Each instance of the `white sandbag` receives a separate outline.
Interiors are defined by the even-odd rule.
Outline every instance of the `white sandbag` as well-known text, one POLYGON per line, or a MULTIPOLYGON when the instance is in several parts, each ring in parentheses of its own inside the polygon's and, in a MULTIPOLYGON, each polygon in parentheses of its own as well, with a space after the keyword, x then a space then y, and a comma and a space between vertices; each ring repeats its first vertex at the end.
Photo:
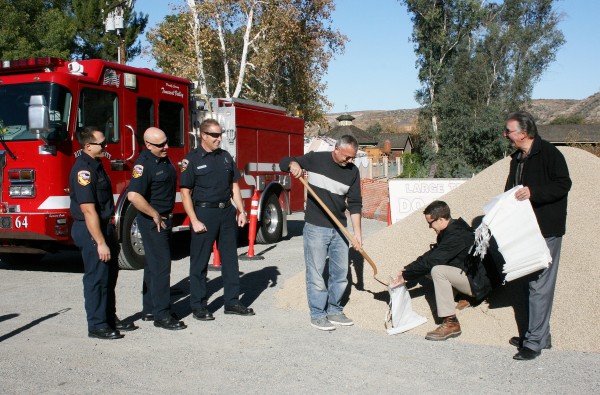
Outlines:
POLYGON ((506 274, 505 280, 510 281, 548 267, 552 260, 548 247, 542 235, 533 209, 529 200, 518 201, 514 193, 523 186, 518 186, 493 198, 484 208, 485 215, 480 226, 476 229, 476 239, 478 255, 485 256, 490 232, 495 238, 505 262, 502 272, 506 274))
POLYGON ((426 322, 427 318, 419 315, 412 310, 412 305, 410 295, 405 285, 401 285, 393 288, 389 287, 390 299, 389 308, 385 318, 385 324, 388 334, 392 335, 404 332, 414 328, 426 322), (391 321, 392 328, 388 328, 388 324, 391 321))

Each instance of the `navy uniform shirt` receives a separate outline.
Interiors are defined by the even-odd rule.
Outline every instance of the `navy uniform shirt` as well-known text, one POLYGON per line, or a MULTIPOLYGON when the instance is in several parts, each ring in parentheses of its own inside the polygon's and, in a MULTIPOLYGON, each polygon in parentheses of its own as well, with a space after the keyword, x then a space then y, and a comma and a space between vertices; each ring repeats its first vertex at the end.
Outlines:
POLYGON ((70 209, 73 216, 76 220, 85 220, 84 216, 80 208, 80 204, 89 203, 94 203, 97 212, 101 220, 109 220, 114 214, 114 203, 111 182, 100 160, 97 160, 82 152, 75 162, 71 170, 69 178, 70 192, 70 209))
POLYGON ((180 181, 180 187, 192 190, 192 197, 194 202, 226 202, 230 200, 232 196, 231 184, 241 178, 240 173, 230 153, 220 148, 212 152, 206 152, 201 146, 188 154, 182 162, 181 176, 180 181))
POLYGON ((175 204, 176 184, 177 174, 175 169, 168 157, 161 158, 154 155, 148 150, 144 150, 140 155, 136 161, 133 168, 131 181, 128 188, 128 191, 136 192, 143 196, 148 202, 158 213, 163 214, 172 212, 175 204))

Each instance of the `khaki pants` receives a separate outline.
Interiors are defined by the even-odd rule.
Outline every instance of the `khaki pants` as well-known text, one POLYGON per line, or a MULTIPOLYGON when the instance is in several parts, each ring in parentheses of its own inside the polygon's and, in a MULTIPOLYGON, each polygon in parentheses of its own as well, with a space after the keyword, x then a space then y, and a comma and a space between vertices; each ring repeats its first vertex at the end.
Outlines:
POLYGON ((472 297, 471 288, 467 277, 463 270, 456 267, 443 265, 437 265, 431 270, 431 274, 434 284, 438 317, 446 317, 455 314, 455 306, 456 304, 454 300, 455 290, 472 297))

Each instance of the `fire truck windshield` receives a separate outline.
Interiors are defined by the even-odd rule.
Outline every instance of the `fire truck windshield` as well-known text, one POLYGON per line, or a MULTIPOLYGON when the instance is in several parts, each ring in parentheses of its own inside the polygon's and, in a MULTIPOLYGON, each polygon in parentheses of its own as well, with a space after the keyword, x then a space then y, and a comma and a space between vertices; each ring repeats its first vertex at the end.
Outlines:
POLYGON ((49 109, 50 132, 46 138, 50 140, 64 140, 68 137, 67 128, 71 105, 71 94, 65 87, 52 83, 32 83, 24 84, 0 85, 0 131, 2 139, 6 141, 36 140, 36 135, 28 131, 28 109, 31 95, 44 95, 49 109))

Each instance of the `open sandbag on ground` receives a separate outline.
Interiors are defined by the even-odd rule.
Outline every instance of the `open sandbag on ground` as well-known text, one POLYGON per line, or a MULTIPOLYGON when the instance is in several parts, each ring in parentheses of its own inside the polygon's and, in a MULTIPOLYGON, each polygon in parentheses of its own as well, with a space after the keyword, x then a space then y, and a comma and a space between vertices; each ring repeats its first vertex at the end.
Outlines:
MULTIPOLYGON (((594 220, 600 215, 600 158, 580 149, 561 147, 568 164, 573 184, 569 197, 567 224, 567 233, 563 239, 562 250, 551 325, 553 347, 557 349, 600 352, 600 343, 596 339, 593 331, 600 319, 600 270, 598 260, 600 245, 594 220)), ((476 307, 457 312, 463 332, 455 341, 495 345, 508 345, 509 337, 518 335, 517 322, 526 326, 526 305, 522 283, 518 279, 495 290, 486 301, 476 307)), ((436 235, 427 225, 420 210, 368 238, 363 245, 365 249, 378 266, 381 278, 392 276, 429 248, 430 243, 435 242, 436 235)), ((443 197, 450 207, 454 218, 463 217, 469 224, 477 217, 483 215, 482 207, 492 198, 503 191, 509 167, 509 158, 505 158, 491 166, 443 197)), ((357 325, 384 332, 383 319, 387 306, 388 294, 386 288, 372 278, 371 268, 367 265, 359 266, 358 274, 353 268, 353 281, 361 284, 364 279, 364 291, 353 287, 345 312, 354 319, 357 325)), ((432 281, 424 280, 411 289, 413 308, 417 313, 428 318, 428 323, 399 336, 416 335, 421 336, 435 328, 435 303, 432 281)), ((307 310, 304 280, 304 273, 299 273, 286 283, 279 295, 279 305, 288 308, 307 310)))

